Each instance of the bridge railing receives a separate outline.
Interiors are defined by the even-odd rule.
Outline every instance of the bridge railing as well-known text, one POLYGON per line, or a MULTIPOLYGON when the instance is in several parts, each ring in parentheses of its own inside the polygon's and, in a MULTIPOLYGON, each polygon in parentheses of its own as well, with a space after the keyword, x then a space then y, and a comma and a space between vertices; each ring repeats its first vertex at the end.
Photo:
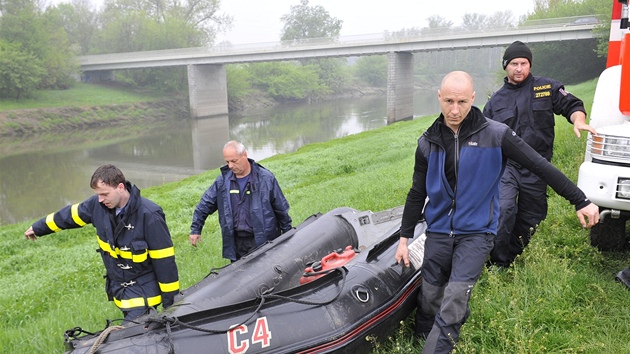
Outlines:
POLYGON ((456 27, 446 30, 442 28, 432 29, 425 28, 421 29, 405 29, 398 31, 356 35, 343 36, 336 38, 314 38, 286 41, 259 43, 233 45, 229 43, 221 43, 213 47, 208 47, 208 50, 215 52, 233 52, 272 49, 277 49, 280 47, 290 47, 295 49, 304 47, 328 45, 344 45, 362 43, 372 43, 395 42, 409 40, 414 40, 425 37, 432 37, 451 36, 455 34, 468 34, 513 31, 526 29, 560 27, 564 27, 576 25, 597 25, 602 23, 603 15, 590 15, 586 16, 579 16, 560 18, 533 20, 529 20, 517 26, 507 26, 479 29, 470 29, 463 27, 456 27))
POLYGON ((234 45, 224 42, 214 46, 173 49, 137 52, 89 55, 79 57, 80 65, 103 64, 111 62, 145 62, 149 60, 167 57, 176 58, 186 58, 205 57, 209 55, 237 55, 242 53, 253 54, 269 52, 286 51, 305 49, 316 47, 320 48, 325 47, 353 46, 389 43, 400 43, 458 35, 474 35, 480 33, 506 32, 540 28, 544 29, 582 25, 596 26, 603 23, 601 15, 594 15, 552 19, 534 20, 527 21, 517 26, 500 27, 500 28, 473 29, 458 27, 447 30, 443 29, 409 29, 398 31, 346 36, 335 38, 320 38, 286 41, 240 44, 234 45))

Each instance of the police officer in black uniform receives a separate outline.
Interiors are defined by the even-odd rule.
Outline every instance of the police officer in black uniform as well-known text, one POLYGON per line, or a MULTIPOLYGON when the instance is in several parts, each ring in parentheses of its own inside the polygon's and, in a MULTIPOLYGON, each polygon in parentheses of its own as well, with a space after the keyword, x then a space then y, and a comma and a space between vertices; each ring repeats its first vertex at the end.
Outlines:
MULTIPOLYGON (((494 93, 485 106, 483 112, 486 117, 506 124, 542 156, 551 161, 553 154, 555 115, 561 115, 574 125, 575 136, 580 137, 580 131, 588 131, 596 135, 596 130, 586 123, 586 113, 582 100, 566 91, 563 84, 550 78, 533 76, 530 72, 532 64, 532 52, 522 41, 514 41, 504 52, 502 65, 507 75, 504 79, 504 85, 494 93)), ((528 244, 538 225, 547 216, 547 184, 537 176, 510 159, 501 180, 500 206, 501 210, 497 235, 491 257, 491 263, 505 267, 509 266, 528 244)))

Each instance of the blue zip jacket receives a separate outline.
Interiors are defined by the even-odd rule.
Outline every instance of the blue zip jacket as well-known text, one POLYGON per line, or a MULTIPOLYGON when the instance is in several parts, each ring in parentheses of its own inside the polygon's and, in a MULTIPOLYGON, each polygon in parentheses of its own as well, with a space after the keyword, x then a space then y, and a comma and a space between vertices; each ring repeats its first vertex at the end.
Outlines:
POLYGON ((449 138, 455 143, 445 146, 443 132, 453 133, 444 124, 444 118, 442 114, 418 140, 412 185, 407 197, 401 225, 401 237, 413 237, 414 227, 421 218, 424 211, 428 231, 452 235, 486 233, 496 234, 499 214, 499 183, 508 158, 519 163, 543 179, 559 194, 576 206, 577 211, 590 203, 581 190, 562 173, 520 138, 505 124, 485 118, 479 109, 473 106, 459 128, 459 134, 449 138), (447 161, 455 166, 446 166, 447 161))
MULTIPOLYGON (((252 195, 250 216, 251 224, 253 228, 256 247, 283 234, 292 228, 292 220, 289 214, 289 205, 274 175, 268 170, 253 160, 248 158, 251 168, 250 186, 252 195)), ((223 258, 236 260, 235 232, 230 193, 230 183, 233 173, 226 165, 220 168, 221 173, 203 195, 194 212, 191 227, 191 234, 201 234, 206 218, 218 210, 223 243, 223 258)))

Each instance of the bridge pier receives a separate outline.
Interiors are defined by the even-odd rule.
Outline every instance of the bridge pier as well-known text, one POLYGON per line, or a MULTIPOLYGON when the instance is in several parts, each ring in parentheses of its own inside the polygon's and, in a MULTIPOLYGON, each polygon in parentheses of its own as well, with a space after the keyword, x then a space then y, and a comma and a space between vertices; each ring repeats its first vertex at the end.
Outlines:
POLYGON ((193 118, 205 117, 228 114, 227 84, 225 64, 193 64, 187 66, 188 74, 190 113, 193 118))
POLYGON ((200 173, 216 167, 225 164, 222 152, 224 144, 230 140, 229 127, 229 116, 226 114, 209 117, 200 117, 191 121, 193 156, 194 169, 200 173))
POLYGON ((414 78, 413 71, 414 67, 413 54, 410 52, 390 52, 388 55, 387 90, 387 122, 390 123, 413 118, 413 100, 414 78))

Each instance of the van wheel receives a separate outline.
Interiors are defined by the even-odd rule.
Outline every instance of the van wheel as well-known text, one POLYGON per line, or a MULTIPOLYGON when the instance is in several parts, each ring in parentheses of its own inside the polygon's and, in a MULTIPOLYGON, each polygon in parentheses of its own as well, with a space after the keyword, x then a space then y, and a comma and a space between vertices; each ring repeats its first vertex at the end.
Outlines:
POLYGON ((627 245, 626 236, 626 221, 629 219, 622 217, 614 219, 616 218, 607 217, 603 223, 599 223, 590 229, 590 237, 591 245, 602 251, 621 251, 625 249, 627 245))

